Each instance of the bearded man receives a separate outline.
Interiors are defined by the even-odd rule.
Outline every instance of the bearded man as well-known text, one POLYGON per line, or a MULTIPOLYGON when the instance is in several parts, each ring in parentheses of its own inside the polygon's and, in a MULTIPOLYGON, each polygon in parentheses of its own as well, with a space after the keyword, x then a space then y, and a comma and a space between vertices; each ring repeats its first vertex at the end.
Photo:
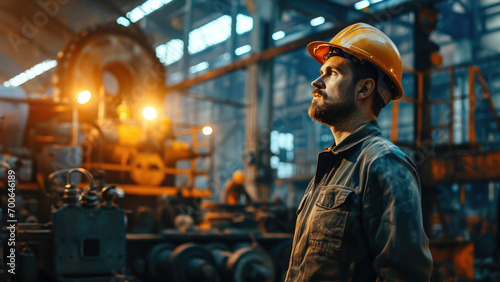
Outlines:
POLYGON ((297 211, 297 220, 291 257, 286 281, 429 281, 432 268, 432 261, 427 237, 423 230, 419 179, 416 166, 399 148, 382 136, 376 120, 380 112, 391 100, 399 99, 403 94, 401 57, 395 44, 381 31, 367 24, 359 23, 345 28, 329 42, 311 42, 307 48, 312 57, 321 64, 320 75, 313 83, 312 100, 309 112, 311 118, 330 127, 335 140, 333 145, 318 155, 316 174, 308 186, 297 211))

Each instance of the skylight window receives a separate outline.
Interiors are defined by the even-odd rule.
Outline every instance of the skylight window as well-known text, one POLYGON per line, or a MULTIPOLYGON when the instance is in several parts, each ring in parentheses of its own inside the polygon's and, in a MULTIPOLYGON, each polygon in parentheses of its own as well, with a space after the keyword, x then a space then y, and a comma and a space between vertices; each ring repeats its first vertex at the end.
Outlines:
POLYGON ((140 20, 151 13, 159 9, 165 5, 171 2, 173 0, 149 0, 138 6, 126 13, 126 18, 120 16, 117 20, 117 23, 125 26, 129 26, 130 22, 134 23, 140 20))
MULTIPOLYGON (((126 14, 127 18, 123 17, 120 17, 115 21, 119 24, 125 26, 129 26, 130 22, 136 22, 141 19, 153 12, 159 9, 165 5, 171 2, 173 0, 149 0, 138 6, 126 14)), ((37 76, 53 68, 57 65, 57 60, 46 60, 19 74, 7 81, 5 81, 3 85, 8 87, 12 86, 16 87, 37 76)), ((174 52, 170 57, 165 59, 166 61, 171 60, 175 60, 175 56, 179 56, 174 52)), ((182 52, 181 55, 182 58, 182 52)))
POLYGON ((357 10, 360 10, 368 7, 369 5, 370 7, 370 2, 367 0, 363 0, 361 1, 360 1, 354 4, 354 8, 357 10))
POLYGON ((43 62, 38 64, 27 70, 17 75, 4 83, 3 85, 7 87, 16 87, 37 76, 53 68, 57 65, 57 61, 55 60, 47 60, 43 62))
POLYGON ((209 47, 222 42, 226 40, 230 37, 231 33, 231 16, 224 15, 196 29, 192 30, 189 34, 189 42, 188 49, 190 54, 194 54, 199 52, 209 47))
POLYGON ((130 25, 130 21, 127 18, 123 17, 119 17, 116 21, 117 23, 126 27, 127 27, 130 25))
POLYGON ((310 22, 311 26, 318 26, 324 23, 325 22, 325 18, 323 17, 319 17, 312 19, 310 22))
MULTIPOLYGON (((188 49, 190 54, 195 54, 209 47, 227 40, 231 35, 231 24, 232 20, 230 16, 224 15, 190 32, 188 49)), ((138 6, 127 13, 125 17, 120 17, 115 21, 119 24, 126 27, 130 25, 130 21, 134 23, 171 2, 173 0, 149 0, 138 6)), ((178 61, 182 58, 183 54, 184 42, 179 39, 173 39, 168 42, 156 47, 156 55, 163 64, 169 65, 178 61)), ((8 81, 4 81, 4 86, 18 86, 48 70, 54 68, 58 63, 54 60, 47 60, 16 76, 8 81)), ((253 18, 242 14, 237 14, 237 18, 236 30, 237 34, 242 34, 250 31, 253 27, 253 18)), ((243 46, 234 51, 238 56, 246 53, 250 51, 251 47, 243 46)))
POLYGON ((242 14, 238 14, 237 17, 237 21, 236 30, 237 34, 242 34, 251 30, 252 30, 253 26, 253 18, 242 14))
MULTIPOLYGON (((189 33, 189 42, 188 49, 190 54, 195 54, 209 47, 225 41, 231 36, 231 25, 232 19, 229 15, 224 15, 200 27, 193 30, 189 33)), ((238 13, 237 17, 236 32, 240 34, 250 31, 253 27, 253 18, 238 13)))
POLYGON ((169 65, 178 61, 182 58, 183 54, 183 50, 184 44, 182 40, 178 39, 173 39, 168 42, 164 44, 160 45, 155 48, 156 54, 156 55, 164 65, 169 65))

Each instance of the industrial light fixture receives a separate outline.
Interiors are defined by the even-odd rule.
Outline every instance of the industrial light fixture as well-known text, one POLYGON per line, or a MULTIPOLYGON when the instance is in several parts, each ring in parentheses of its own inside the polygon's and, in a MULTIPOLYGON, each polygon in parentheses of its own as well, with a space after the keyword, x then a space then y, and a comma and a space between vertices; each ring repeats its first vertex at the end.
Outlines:
POLYGON ((148 107, 150 106, 146 107, 145 107, 142 112, 144 118, 148 120, 153 120, 155 119, 157 115, 157 111, 152 107, 148 107))
POLYGON ((77 99, 77 100, 79 104, 84 104, 88 102, 91 98, 91 92, 87 90, 80 92, 77 99))
POLYGON ((203 134, 208 136, 209 135, 213 132, 213 130, 211 126, 204 126, 202 130, 203 134))
POLYGON ((313 26, 318 26, 324 23, 325 22, 325 18, 323 17, 317 17, 315 18, 310 21, 310 25, 313 26))

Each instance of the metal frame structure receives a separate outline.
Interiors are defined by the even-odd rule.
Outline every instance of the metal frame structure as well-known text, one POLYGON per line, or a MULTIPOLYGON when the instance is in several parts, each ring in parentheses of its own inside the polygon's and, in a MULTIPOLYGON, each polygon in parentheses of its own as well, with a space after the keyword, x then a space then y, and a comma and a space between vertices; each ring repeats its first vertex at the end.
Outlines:
MULTIPOLYGON (((198 135, 203 126, 195 126, 178 130, 173 132, 173 136, 176 138, 184 136, 191 136, 191 148, 190 155, 187 160, 189 160, 189 168, 183 169, 165 166, 163 170, 165 175, 184 175, 188 176, 188 185, 181 190, 183 197, 210 198, 213 193, 213 187, 211 186, 213 175, 213 135, 209 136, 207 141, 198 141, 198 135), (209 187, 206 189, 195 188, 195 178, 199 176, 205 176, 209 178, 209 187), (197 168, 197 160, 200 158, 210 158, 208 171, 199 171, 197 168), (208 151, 203 153, 199 151, 208 151)), ((141 195, 154 195, 158 196, 163 194, 176 195, 179 188, 172 186, 152 186, 142 185, 120 184, 119 186, 124 189, 126 194, 141 195)), ((101 169, 106 171, 129 172, 134 168, 130 165, 126 164, 92 162, 90 153, 88 153, 82 167, 88 170, 95 169, 101 169)))

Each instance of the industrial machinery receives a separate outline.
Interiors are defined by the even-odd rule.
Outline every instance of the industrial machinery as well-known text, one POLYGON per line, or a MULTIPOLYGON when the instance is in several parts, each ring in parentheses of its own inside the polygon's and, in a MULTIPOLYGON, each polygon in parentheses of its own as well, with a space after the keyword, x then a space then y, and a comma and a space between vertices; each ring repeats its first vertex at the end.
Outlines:
POLYGON ((260 202, 250 206, 237 205, 231 206, 205 201, 212 196, 211 187, 195 188, 196 178, 205 176, 211 184, 210 170, 198 171, 197 160, 211 157, 213 143, 211 137, 199 134, 203 126, 180 126, 166 118, 161 106, 164 101, 166 72, 145 37, 137 29, 106 25, 81 31, 60 52, 52 79, 54 93, 25 93, 21 88, 0 88, 1 167, 0 171, 2 203, 2 258, 12 253, 15 258, 14 275, 4 260, 0 268, 0 281, 281 281, 286 271, 291 247, 291 235, 277 225, 276 215, 283 214, 283 207, 260 202), (9 208, 7 196, 15 201, 14 217, 8 217, 9 208), (9 246, 9 236, 15 236, 15 246, 9 246), (8 228, 8 220, 15 220, 15 228, 8 228), (181 161, 187 163, 187 168, 180 168, 176 165, 181 161), (9 186, 14 186, 12 194, 7 194, 9 186))

